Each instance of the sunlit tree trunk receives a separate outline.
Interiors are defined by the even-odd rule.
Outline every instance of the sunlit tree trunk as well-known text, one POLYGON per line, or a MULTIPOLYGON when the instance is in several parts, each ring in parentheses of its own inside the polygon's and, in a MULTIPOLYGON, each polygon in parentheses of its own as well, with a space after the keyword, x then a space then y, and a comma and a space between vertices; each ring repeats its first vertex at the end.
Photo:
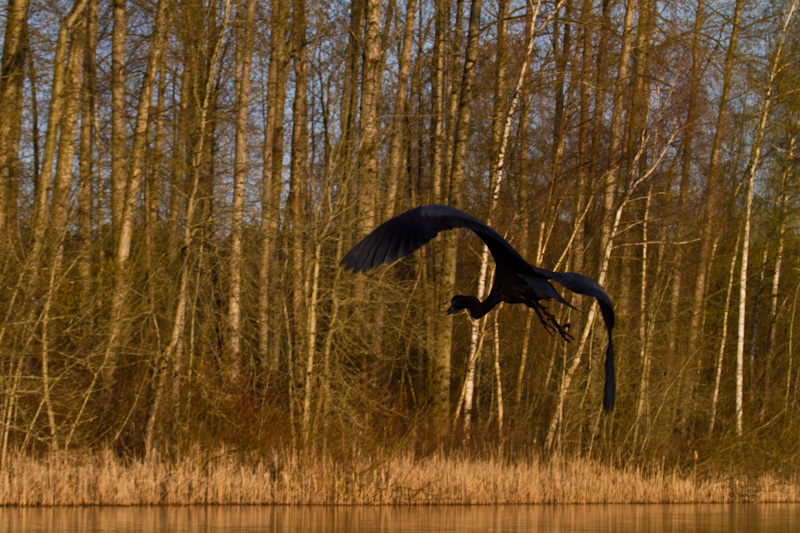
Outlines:
POLYGON ((29 0, 10 0, 7 5, 0 83, 0 119, 0 249, 0 257, 4 256, 9 242, 7 229, 15 226, 14 218, 16 214, 17 191, 14 185, 17 181, 19 141, 21 130, 22 107, 21 102, 26 57, 24 39, 26 30, 29 0))
POLYGON ((276 252, 280 220, 280 203, 283 162, 283 122, 288 72, 288 52, 286 44, 286 32, 288 20, 288 5, 286 0, 274 0, 272 4, 272 19, 270 41, 270 57, 268 79, 268 97, 263 149, 263 164, 261 206, 261 236, 258 297, 258 331, 260 364, 266 369, 277 370, 279 361, 279 336, 277 332, 281 314, 271 294, 275 296, 279 275, 276 252))
POLYGON ((152 96, 157 70, 166 40, 166 12, 169 0, 159 0, 152 43, 145 74, 140 88, 136 122, 131 153, 131 164, 124 191, 125 194, 115 253, 114 288, 111 301, 108 342, 102 364, 103 370, 103 386, 107 399, 113 385, 118 361, 118 351, 127 318, 125 311, 130 282, 129 278, 130 258, 136 212, 141 186, 152 96))
MULTIPOLYGON (((62 264, 64 259, 64 243, 68 230, 69 195, 72 183, 77 127, 80 104, 80 90, 84 51, 78 39, 74 39, 67 60, 64 94, 60 101, 63 108, 59 136, 58 154, 52 192, 52 200, 50 212, 49 235, 55 250, 49 268, 49 282, 42 312, 42 341, 41 352, 43 395, 50 429, 51 445, 52 449, 58 449, 55 418, 50 393, 52 385, 49 368, 51 344, 51 336, 56 335, 57 321, 51 315, 52 304, 60 285, 62 264)), ((76 19, 76 30, 86 31, 86 18, 76 19)))
POLYGON ((78 24, 85 20, 81 15, 87 2, 83 0, 76 3, 68 15, 61 19, 55 56, 50 108, 42 171, 38 178, 34 202, 33 245, 28 267, 32 267, 31 278, 25 281, 29 286, 37 287, 40 274, 39 267, 45 265, 43 260, 46 243, 51 252, 47 272, 49 279, 42 301, 42 307, 30 306, 24 325, 36 323, 42 328, 39 335, 42 378, 42 403, 47 415, 51 448, 58 449, 55 415, 51 398, 52 376, 50 370, 51 330, 51 312, 53 299, 59 283, 64 250, 63 243, 67 227, 69 192, 74 154, 81 70, 82 50, 75 39, 72 47, 68 46, 70 35, 79 28, 78 24), (41 310, 39 320, 35 322, 34 317, 41 310), (57 156, 54 169, 53 160, 57 156), (48 198, 52 191, 52 201, 48 198))
POLYGON ((411 65, 411 51, 413 43, 415 14, 417 10, 417 0, 407 0, 402 43, 399 54, 398 79, 394 104, 394 117, 392 124, 387 181, 388 191, 383 219, 387 219, 394 215, 397 199, 398 188, 401 172, 404 167, 402 160, 403 145, 407 140, 404 134, 406 118, 410 113, 409 92, 408 88, 411 65))
POLYGON ((502 382, 502 375, 500 361, 500 347, 498 317, 498 313, 494 313, 493 318, 493 344, 495 379, 498 431, 499 452, 502 457, 503 452, 504 436, 503 428, 504 424, 504 402, 502 382))
POLYGON ((78 209, 78 231, 80 242, 80 255, 77 266, 81 287, 81 296, 85 308, 89 307, 92 297, 92 257, 90 248, 92 244, 92 224, 94 188, 93 170, 94 166, 93 159, 96 117, 96 58, 98 18, 99 4, 93 0, 88 6, 86 31, 84 44, 82 101, 81 114, 78 209))
MULTIPOLYGON (((292 325, 292 350, 295 355, 297 368, 289 367, 292 375, 303 370, 301 356, 307 355, 307 324, 309 308, 306 298, 306 268, 312 264, 306 260, 306 251, 305 247, 308 243, 309 215, 306 209, 307 193, 309 182, 308 155, 308 61, 306 35, 306 0, 292 0, 292 61, 295 77, 295 86, 293 104, 292 142, 288 207, 290 226, 290 268, 292 283, 292 305, 291 309, 292 325)), ((300 398, 290 398, 293 404, 301 404, 300 398)))
MULTIPOLYGON (((519 153, 519 167, 516 187, 522 212, 519 245, 523 256, 527 257, 531 251, 531 229, 533 216, 531 207, 533 200, 529 184, 531 168, 528 135, 531 119, 530 113, 531 105, 530 101, 531 83, 523 83, 519 89, 520 107, 520 113, 517 137, 517 141, 519 153)), ((514 401, 514 415, 516 419, 520 419, 522 415, 522 408, 521 404, 523 393, 526 367, 530 351, 530 341, 533 324, 533 313, 529 312, 526 322, 517 374, 514 401)), ((526 17, 524 32, 527 36, 532 33, 533 17, 526 17)))
POLYGON ((125 52, 127 33, 126 0, 112 0, 112 6, 113 10, 111 91, 112 95, 111 109, 112 113, 111 121, 112 125, 111 154, 111 198, 112 234, 115 242, 118 237, 123 215, 123 208, 125 200, 127 152, 126 148, 128 135, 126 126, 127 118, 127 109, 125 93, 126 75, 125 69, 126 65, 125 52))
POLYGON ((642 244, 640 302, 639 313, 640 317, 639 328, 640 356, 642 366, 636 414, 636 425, 634 429, 634 444, 638 441, 640 428, 646 425, 646 405, 649 393, 651 358, 648 340, 648 327, 650 323, 648 319, 648 221, 650 210, 653 188, 651 183, 645 202, 645 206, 642 216, 642 244))
POLYGON ((378 208, 379 190, 378 149, 379 144, 378 133, 378 110, 381 88, 381 43, 380 32, 381 4, 380 0, 366 0, 364 46, 360 117, 359 168, 358 202, 360 235, 365 235, 376 226, 380 209, 378 208))
POLYGON ((626 6, 622 39, 622 43, 612 101, 612 112, 610 138, 608 171, 603 183, 603 218, 600 237, 600 247, 601 253, 608 249, 613 238, 613 215, 615 209, 621 160, 621 151, 623 144, 623 113, 625 101, 626 89, 628 84, 629 66, 634 35, 633 30, 635 9, 636 4, 635 0, 627 0, 626 6))
POLYGON ((43 164, 36 185, 33 210, 33 243, 31 255, 33 265, 38 264, 44 245, 48 227, 49 202, 48 198, 53 186, 53 163, 56 152, 59 130, 64 112, 65 90, 65 76, 69 76, 65 62, 67 57, 69 36, 87 3, 87 0, 78 0, 74 5, 70 13, 61 20, 54 59, 54 68, 47 131, 43 155, 43 164))
POLYGON ((713 434, 716 423, 717 411, 726 344, 730 312, 730 307, 735 279, 735 272, 741 240, 741 232, 740 230, 732 257, 727 285, 725 302, 723 312, 718 353, 715 366, 715 375, 714 388, 712 396, 712 407, 709 426, 709 435, 713 434))
MULTIPOLYGON (((22 97, 26 60, 31 61, 25 47, 29 1, 25 0, 13 0, 8 2, 3 46, 2 67, 0 71, 0 155, 0 262, 5 273, 5 259, 14 241, 10 235, 17 230, 17 196, 19 192, 19 144, 22 131, 22 97)), ((9 449, 9 438, 12 432, 19 398, 20 386, 25 359, 23 354, 12 355, 10 350, 1 369, 6 371, 4 378, 2 409, 0 413, 0 469, 5 468, 9 449)), ((18 276, 11 298, 5 301, 8 305, 0 330, 0 343, 4 343, 7 332, 11 332, 10 323, 25 279, 18 276)), ((34 85, 31 89, 34 102, 36 97, 34 85)))
MULTIPOLYGON (((444 170, 446 157, 445 126, 446 88, 446 39, 449 26, 447 18, 448 10, 446 0, 435 0, 434 43, 432 52, 430 148, 431 152, 430 171, 430 191, 420 191, 432 202, 439 203, 448 201, 444 197, 444 170)), ((429 386, 430 396, 442 402, 433 392, 442 388, 441 383, 435 383, 438 361, 444 356, 439 353, 447 347, 439 345, 441 336, 447 334, 445 329, 450 327, 451 322, 442 313, 442 306, 450 295, 443 294, 444 284, 433 283, 431 297, 427 303, 426 326, 429 386)), ((438 274, 441 266, 439 262, 442 258, 437 247, 430 255, 432 259, 430 272, 438 274)), ((422 262, 421 267, 423 280, 429 276, 428 263, 422 262)), ((442 376, 448 383, 449 390, 449 377, 442 376)), ((439 405, 434 407, 434 411, 443 407, 439 405)), ((449 363, 449 354, 447 359, 441 359, 449 363)), ((449 413, 444 411, 443 418, 449 413)))
MULTIPOLYGON (((766 355, 766 364, 764 380, 764 399, 768 398, 772 388, 772 372, 777 346, 777 322, 779 310, 779 299, 781 275, 785 250, 787 223, 786 209, 788 180, 794 169, 794 151, 795 139, 793 135, 789 141, 789 147, 781 184, 780 194, 778 202, 778 216, 779 220, 778 233, 778 243, 774 263, 774 270, 770 298, 770 321, 768 343, 766 355)), ((761 419, 766 413, 767 403, 766 401, 762 403, 761 419)))
MULTIPOLYGON (((505 119, 505 105, 507 88, 506 73, 507 55, 506 51, 507 31, 507 16, 508 4, 507 0, 499 0, 496 24, 496 50, 495 59, 496 71, 494 77, 494 105, 492 127, 492 143, 493 149, 489 188, 490 192, 490 202, 489 211, 486 217, 487 223, 491 224, 499 193, 500 183, 495 184, 502 176, 502 170, 498 170, 497 160, 499 156, 501 137, 504 131, 505 119)), ((483 318, 470 323, 470 337, 467 373, 465 377, 464 414, 464 434, 468 439, 470 430, 473 402, 475 374, 478 356, 479 335, 486 325, 483 318)), ((482 251, 477 291, 476 296, 483 300, 488 272, 488 264, 489 258, 488 249, 484 247, 482 251)))
MULTIPOLYGON (((498 71, 496 75, 494 120, 493 121, 493 142, 496 147, 492 168, 490 172, 489 189, 490 202, 487 217, 487 223, 491 224, 497 205, 501 188, 505 175, 506 154, 511 131, 513 117, 516 111, 522 86, 525 80, 530 62, 530 55, 533 47, 536 19, 541 2, 531 6, 528 15, 526 42, 526 51, 508 109, 504 109, 506 98, 507 86, 505 79, 506 59, 505 55, 506 27, 506 3, 501 2, 498 18, 498 53, 496 61, 498 71)), ((479 337, 485 321, 481 319, 471 323, 470 346, 467 361, 469 362, 465 384, 464 417, 464 433, 468 436, 470 429, 474 384, 475 368, 479 354, 479 337)), ((482 251, 477 290, 477 297, 483 299, 488 275, 489 251, 485 246, 482 251)))
POLYGON ((229 265, 230 289, 228 309, 228 354, 234 384, 239 380, 235 377, 242 372, 241 334, 242 248, 245 181, 247 170, 247 149, 251 59, 254 39, 255 0, 247 0, 239 9, 243 11, 239 16, 239 24, 244 26, 239 30, 237 38, 236 69, 235 73, 237 94, 236 99, 237 111, 236 120, 234 178, 231 233, 231 256, 229 265))
POLYGON ((361 59, 363 50, 362 31, 364 23, 364 15, 366 0, 352 0, 350 4, 350 13, 347 49, 345 53, 345 73, 343 83, 343 94, 341 107, 340 124, 342 131, 342 143, 347 154, 352 150, 352 143, 357 119, 359 97, 358 82, 361 66, 361 59))
POLYGON ((454 8, 452 3, 444 2, 443 13, 446 30, 444 34, 446 42, 443 49, 446 56, 444 66, 446 101, 442 102, 444 113, 442 175, 442 184, 441 193, 442 201, 446 203, 450 201, 451 182, 453 171, 453 162, 461 89, 464 78, 465 56, 465 45, 463 28, 464 22, 464 6, 467 0, 456 0, 454 8), (454 18, 454 23, 449 21, 454 18))
MULTIPOLYGON (((593 0, 583 0, 580 16, 580 47, 582 51, 577 71, 579 97, 578 152, 579 163, 577 171, 577 189, 576 214, 584 211, 589 200, 589 178, 592 174, 594 167, 590 151, 591 129, 591 96, 590 92, 591 84, 590 76, 592 65, 594 21, 593 12, 593 0)), ((573 268, 577 271, 583 270, 585 260, 586 242, 585 220, 582 219, 576 230, 573 246, 573 268)))
POLYGON ((312 400, 316 391, 315 361, 316 353, 317 327, 317 309, 319 297, 320 265, 321 259, 321 242, 316 245, 311 261, 309 301, 307 307, 307 320, 306 329, 308 338, 304 379, 303 412, 302 424, 303 446, 308 445, 311 432, 312 400))
POLYGON ((432 133, 431 146, 431 202, 442 202, 444 157, 445 158, 444 128, 445 118, 444 112, 445 96, 445 42, 448 25, 446 18, 447 12, 445 0, 435 0, 435 20, 432 75, 431 88, 432 123, 431 128, 432 133))
POLYGON ((552 144, 550 148, 550 163, 548 171, 549 176, 548 191, 539 225, 537 248, 534 261, 537 265, 541 263, 556 224, 556 219, 559 215, 559 205, 563 199, 559 193, 558 187, 563 157, 566 144, 566 127, 565 102, 568 92, 565 88, 566 82, 566 69, 571 46, 571 25, 562 22, 570 18, 568 14, 571 6, 569 2, 561 1, 554 8, 552 44, 555 70, 552 133, 552 144), (564 17, 560 14, 563 7, 565 13, 564 17))

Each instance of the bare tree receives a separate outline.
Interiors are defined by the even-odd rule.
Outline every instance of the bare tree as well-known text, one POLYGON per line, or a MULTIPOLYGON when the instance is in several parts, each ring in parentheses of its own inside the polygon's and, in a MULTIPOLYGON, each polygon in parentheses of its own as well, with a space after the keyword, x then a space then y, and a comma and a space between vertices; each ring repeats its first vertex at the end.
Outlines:
POLYGON ((255 13, 255 0, 248 0, 241 9, 245 12, 239 16, 241 28, 238 33, 236 61, 237 111, 236 124, 233 205, 231 232, 230 288, 228 308, 228 354, 231 360, 232 374, 236 377, 242 370, 241 338, 242 246, 245 178, 247 171, 247 136, 250 84, 250 75, 254 37, 255 13))

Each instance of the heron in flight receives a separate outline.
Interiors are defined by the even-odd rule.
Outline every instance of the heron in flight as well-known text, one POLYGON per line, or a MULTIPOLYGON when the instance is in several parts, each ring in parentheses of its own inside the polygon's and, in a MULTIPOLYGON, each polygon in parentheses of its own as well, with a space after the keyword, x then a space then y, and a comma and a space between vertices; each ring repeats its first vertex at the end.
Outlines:
POLYGON ((608 332, 608 346, 606 352, 603 407, 607 412, 614 409, 616 388, 612 334, 615 317, 613 304, 607 292, 593 279, 578 273, 550 271, 530 264, 494 229, 471 215, 450 206, 434 204, 417 207, 404 212, 381 224, 351 249, 339 263, 348 271, 363 272, 384 263, 389 264, 409 255, 427 243, 442 231, 457 228, 465 228, 473 231, 482 239, 493 256, 496 266, 492 288, 482 302, 476 296, 454 295, 447 313, 453 314, 466 309, 473 319, 479 319, 501 302, 522 303, 533 309, 544 327, 551 335, 557 333, 566 341, 572 340, 567 324, 561 325, 541 302, 553 300, 570 307, 575 308, 558 293, 550 281, 554 281, 572 292, 596 298, 608 332))

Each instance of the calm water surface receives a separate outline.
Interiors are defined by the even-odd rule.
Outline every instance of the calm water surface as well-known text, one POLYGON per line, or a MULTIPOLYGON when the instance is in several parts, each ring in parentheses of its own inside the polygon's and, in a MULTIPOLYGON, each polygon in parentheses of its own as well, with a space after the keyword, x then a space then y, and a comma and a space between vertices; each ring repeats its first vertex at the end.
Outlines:
POLYGON ((787 532, 800 531, 800 504, 701 504, 697 505, 599 505, 356 507, 252 506, 130 507, 48 508, 0 508, 0 532, 168 532, 211 531, 228 533, 258 531, 291 532, 422 532, 426 533, 566 531, 579 532, 643 531, 654 532, 787 532))

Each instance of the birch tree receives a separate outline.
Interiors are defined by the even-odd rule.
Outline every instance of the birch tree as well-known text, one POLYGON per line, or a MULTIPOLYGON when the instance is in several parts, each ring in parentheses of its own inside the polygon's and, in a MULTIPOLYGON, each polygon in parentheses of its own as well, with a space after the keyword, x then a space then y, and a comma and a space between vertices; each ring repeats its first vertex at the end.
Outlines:
POLYGON ((244 11, 239 17, 239 24, 244 27, 239 29, 237 40, 236 67, 235 75, 236 79, 237 107, 235 145, 234 178, 231 233, 230 290, 228 309, 228 350, 234 377, 242 371, 241 334, 242 252, 244 197, 245 182, 247 171, 248 116, 249 108, 251 58, 253 49, 255 17, 255 0, 249 0, 240 9, 244 11))
POLYGON ((775 81, 783 60, 782 55, 784 43, 790 23, 797 6, 797 0, 792 0, 777 40, 776 47, 772 54, 770 65, 770 71, 763 99, 760 103, 759 116, 752 144, 750 156, 745 174, 746 189, 745 194, 745 209, 743 227, 742 246, 739 281, 739 310, 737 336, 736 365, 736 426, 737 434, 741 436, 744 429, 744 354, 747 288, 747 273, 752 219, 753 199, 755 187, 755 176, 761 156, 766 129, 767 120, 770 115, 772 103, 775 97, 775 81))

